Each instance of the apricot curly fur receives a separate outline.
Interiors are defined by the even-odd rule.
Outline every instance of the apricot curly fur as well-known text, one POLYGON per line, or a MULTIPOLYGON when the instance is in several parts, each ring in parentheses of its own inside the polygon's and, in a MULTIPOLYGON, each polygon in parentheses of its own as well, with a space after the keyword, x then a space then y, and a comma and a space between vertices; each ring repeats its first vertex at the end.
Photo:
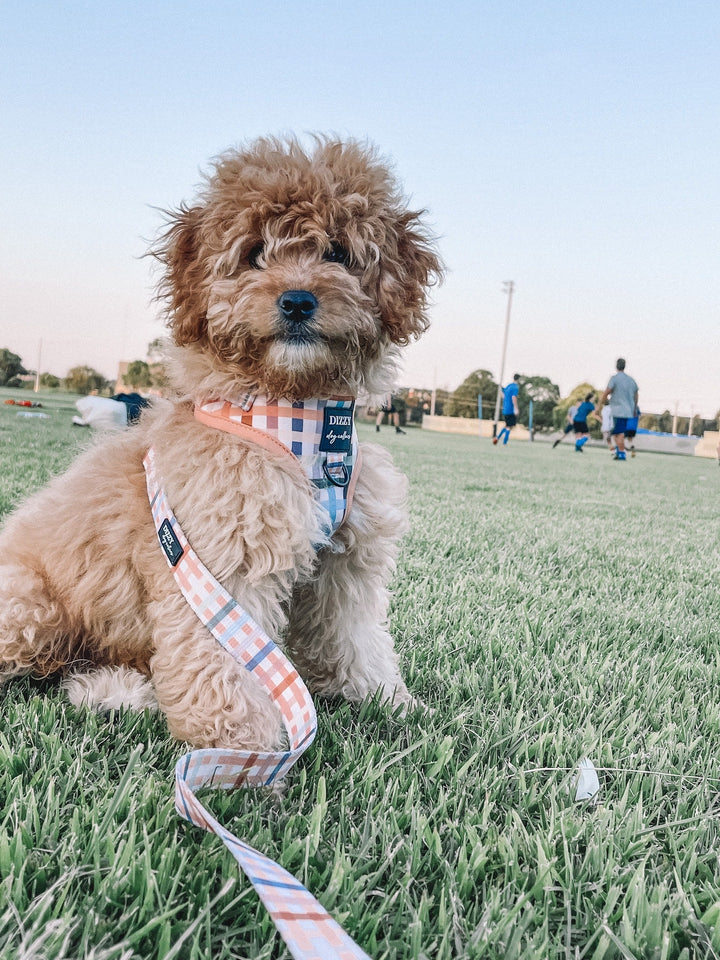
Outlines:
POLYGON ((386 699, 409 702, 387 626, 388 582, 394 570, 398 538, 406 526, 406 484, 381 447, 365 446, 351 514, 329 543, 312 489, 289 461, 267 455, 261 447, 198 423, 192 405, 216 398, 236 400, 248 391, 291 399, 388 391, 392 385, 398 346, 421 334, 427 326, 427 290, 443 271, 421 213, 409 210, 387 164, 367 145, 317 136, 308 151, 295 139, 264 138, 218 157, 196 200, 168 215, 167 229, 152 252, 163 267, 160 289, 172 342, 168 361, 175 397, 154 403, 136 427, 98 440, 71 467, 9 516, 0 538, 0 676, 64 673, 71 700, 110 709, 122 701, 136 707, 157 703, 174 735, 195 745, 256 749, 275 748, 284 739, 278 710, 253 678, 219 647, 182 598, 158 545, 147 499, 142 459, 150 444, 155 448, 158 473, 180 523, 201 560, 277 642, 286 643, 298 667, 316 693, 360 699, 379 690, 386 699), (309 291, 318 304, 301 337, 295 336, 278 305, 284 291, 309 291))

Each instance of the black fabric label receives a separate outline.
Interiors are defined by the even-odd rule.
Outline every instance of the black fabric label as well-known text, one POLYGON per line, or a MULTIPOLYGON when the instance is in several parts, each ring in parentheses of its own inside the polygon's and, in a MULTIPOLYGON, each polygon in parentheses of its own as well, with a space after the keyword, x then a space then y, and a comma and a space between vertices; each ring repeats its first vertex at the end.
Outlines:
POLYGON ((165 519, 162 523, 158 531, 158 535, 160 543, 171 565, 176 566, 183 554, 183 549, 176 535, 173 530, 169 520, 165 519))
POLYGON ((327 406, 324 410, 323 430, 319 450, 324 452, 349 453, 352 448, 353 406, 348 408, 327 406))

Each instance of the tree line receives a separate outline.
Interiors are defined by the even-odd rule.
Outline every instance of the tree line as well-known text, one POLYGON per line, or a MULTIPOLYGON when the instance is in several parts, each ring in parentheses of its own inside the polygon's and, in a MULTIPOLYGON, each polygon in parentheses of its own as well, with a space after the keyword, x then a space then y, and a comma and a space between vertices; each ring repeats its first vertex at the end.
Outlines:
MULTIPOLYGON (((82 395, 94 393, 101 395, 110 395, 115 393, 116 381, 107 379, 98 371, 87 365, 79 365, 70 369, 64 377, 60 378, 49 372, 41 373, 38 380, 40 386, 47 389, 61 390, 82 395)), ((135 360, 128 364, 128 369, 122 378, 124 386, 133 391, 160 389, 166 384, 165 374, 161 363, 149 363, 144 360, 135 360)), ((37 371, 26 370, 21 357, 7 348, 1 348, 0 353, 0 386, 22 389, 35 381, 37 371)), ((156 345, 154 340, 148 347, 150 354, 156 345)))

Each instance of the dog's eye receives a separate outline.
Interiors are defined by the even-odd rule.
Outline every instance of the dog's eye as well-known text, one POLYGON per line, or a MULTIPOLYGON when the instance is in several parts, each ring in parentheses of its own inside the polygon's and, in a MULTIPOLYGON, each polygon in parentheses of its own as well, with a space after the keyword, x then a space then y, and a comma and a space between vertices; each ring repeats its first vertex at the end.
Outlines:
POLYGON ((249 266, 253 269, 262 269, 262 266, 259 261, 263 254, 264 248, 262 244, 258 244, 251 249, 247 258, 249 266))
POLYGON ((340 244, 336 242, 332 242, 330 247, 323 255, 323 259, 328 262, 342 264, 340 265, 347 266, 350 262, 350 254, 348 250, 340 244))

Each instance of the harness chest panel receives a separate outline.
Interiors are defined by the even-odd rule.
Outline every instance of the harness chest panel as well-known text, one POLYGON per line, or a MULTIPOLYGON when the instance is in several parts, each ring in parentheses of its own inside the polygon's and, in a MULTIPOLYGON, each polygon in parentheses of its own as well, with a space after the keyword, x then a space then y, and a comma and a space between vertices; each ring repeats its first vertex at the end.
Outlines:
POLYGON ((275 456, 290 456, 298 465, 314 487, 316 499, 326 515, 323 532, 331 537, 348 515, 359 468, 359 447, 354 421, 354 399, 346 397, 295 401, 270 399, 260 395, 248 395, 238 403, 225 400, 213 400, 197 405, 193 414, 198 421, 256 443, 275 456))

